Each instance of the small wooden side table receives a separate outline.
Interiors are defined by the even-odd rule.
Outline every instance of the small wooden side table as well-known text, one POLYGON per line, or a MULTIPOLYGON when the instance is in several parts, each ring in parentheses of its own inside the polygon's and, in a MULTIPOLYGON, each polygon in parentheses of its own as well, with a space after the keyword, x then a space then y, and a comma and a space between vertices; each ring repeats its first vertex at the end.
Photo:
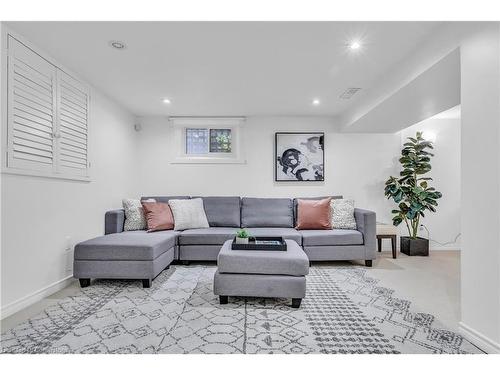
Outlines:
POLYGON ((378 245, 378 251, 381 252, 382 246, 382 239, 391 239, 392 251, 392 255, 393 259, 396 259, 397 255, 396 251, 397 231, 396 227, 388 224, 377 224, 377 236, 376 234, 378 245))

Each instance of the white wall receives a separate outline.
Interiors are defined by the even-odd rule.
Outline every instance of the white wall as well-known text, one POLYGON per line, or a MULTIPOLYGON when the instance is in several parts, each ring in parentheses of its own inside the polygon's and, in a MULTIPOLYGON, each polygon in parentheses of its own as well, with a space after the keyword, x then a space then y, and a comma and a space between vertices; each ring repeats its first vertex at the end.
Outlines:
MULTIPOLYGON (((417 131, 422 131, 426 134, 432 133, 436 135, 433 152, 435 156, 431 160, 432 169, 428 176, 434 179, 431 184, 444 195, 438 202, 437 213, 429 212, 421 221, 429 230, 431 250, 446 249, 460 250, 460 236, 455 243, 455 239, 461 231, 460 223, 461 175, 460 170, 461 166, 460 149, 460 119, 434 119, 430 118, 401 131, 401 146, 407 141, 407 137, 414 136, 417 131)), ((401 226, 400 234, 408 235, 405 226, 401 226)), ((420 235, 426 237, 428 233, 424 230, 420 235)))
POLYGON ((488 351, 500 353, 500 120, 500 30, 497 22, 463 41, 461 48, 461 65, 462 167, 462 221, 461 290, 461 330, 469 338, 488 351))
POLYGON ((399 152, 400 138, 399 134, 348 134, 338 133, 335 129, 335 125, 330 118, 316 117, 251 117, 246 120, 244 140, 247 164, 190 165, 170 163, 173 158, 172 151, 172 130, 166 118, 160 117, 141 118, 143 130, 138 133, 140 162, 139 171, 140 191, 145 195, 161 194, 218 195, 229 195, 275 197, 315 196, 333 194, 339 194, 355 199, 358 207, 376 210, 379 220, 390 220, 390 205, 383 195, 384 182, 394 170, 395 159, 399 152), (274 182, 274 165, 273 161, 274 135, 278 131, 325 131, 325 182, 306 182, 280 183, 274 182))
POLYGON ((10 314, 32 302, 41 296, 64 285, 64 280, 72 275, 72 251, 66 251, 68 244, 73 247, 75 243, 104 233, 104 214, 106 210, 121 206, 121 199, 126 196, 132 196, 135 192, 136 133, 133 129, 134 119, 132 115, 95 90, 91 94, 90 142, 91 183, 44 178, 2 174, 1 217, 2 236, 1 269, 1 296, 2 316, 10 314))

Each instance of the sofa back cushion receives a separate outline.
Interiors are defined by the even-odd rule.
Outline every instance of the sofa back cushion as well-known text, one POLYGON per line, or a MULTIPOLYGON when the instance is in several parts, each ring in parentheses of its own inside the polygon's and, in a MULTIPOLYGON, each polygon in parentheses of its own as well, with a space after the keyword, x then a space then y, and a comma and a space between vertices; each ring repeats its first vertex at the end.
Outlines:
MULTIPOLYGON (((240 217, 240 197, 236 196, 209 196, 205 197, 198 197, 203 199, 204 208, 210 227, 240 227, 241 222, 240 217)), ((191 198, 197 198, 196 196, 191 198)))
POLYGON ((341 199, 344 197, 341 195, 333 195, 335 196, 331 196, 311 197, 298 197, 293 199, 293 204, 294 222, 296 226, 297 224, 297 216, 298 218, 297 209, 297 203, 299 199, 304 200, 319 200, 328 198, 335 199, 341 199))
POLYGON ((169 203, 167 202, 171 199, 190 199, 190 196, 146 196, 141 198, 142 201, 149 199, 152 199, 156 201, 156 202, 169 203))
POLYGON ((292 200, 288 198, 250 198, 244 197, 241 201, 241 227, 247 228, 256 227, 285 227, 292 228, 294 223, 293 216, 293 207, 292 200))

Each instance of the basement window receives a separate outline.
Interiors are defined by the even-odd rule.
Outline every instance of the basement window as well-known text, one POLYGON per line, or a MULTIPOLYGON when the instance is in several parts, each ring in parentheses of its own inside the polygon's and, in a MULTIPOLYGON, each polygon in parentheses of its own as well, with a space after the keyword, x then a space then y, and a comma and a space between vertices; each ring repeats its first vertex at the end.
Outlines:
POLYGON ((204 155, 216 153, 231 153, 231 129, 221 129, 217 128, 213 129, 203 128, 186 128, 185 140, 186 142, 186 155, 204 155))
POLYGON ((174 145, 175 155, 173 163, 244 163, 243 157, 242 134, 243 130, 244 118, 204 118, 176 117, 170 118, 174 131, 174 145))

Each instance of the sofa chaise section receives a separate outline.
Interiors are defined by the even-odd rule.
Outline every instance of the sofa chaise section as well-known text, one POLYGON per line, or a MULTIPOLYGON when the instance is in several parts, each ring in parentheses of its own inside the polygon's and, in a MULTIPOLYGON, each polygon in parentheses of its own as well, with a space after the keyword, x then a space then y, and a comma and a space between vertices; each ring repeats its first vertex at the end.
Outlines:
POLYGON ((129 231, 102 236, 79 243, 75 246, 74 259, 74 277, 79 279, 82 287, 89 286, 91 278, 120 279, 142 279, 144 287, 149 287, 152 280, 174 260, 177 231, 166 231, 150 233, 143 231, 129 231))

